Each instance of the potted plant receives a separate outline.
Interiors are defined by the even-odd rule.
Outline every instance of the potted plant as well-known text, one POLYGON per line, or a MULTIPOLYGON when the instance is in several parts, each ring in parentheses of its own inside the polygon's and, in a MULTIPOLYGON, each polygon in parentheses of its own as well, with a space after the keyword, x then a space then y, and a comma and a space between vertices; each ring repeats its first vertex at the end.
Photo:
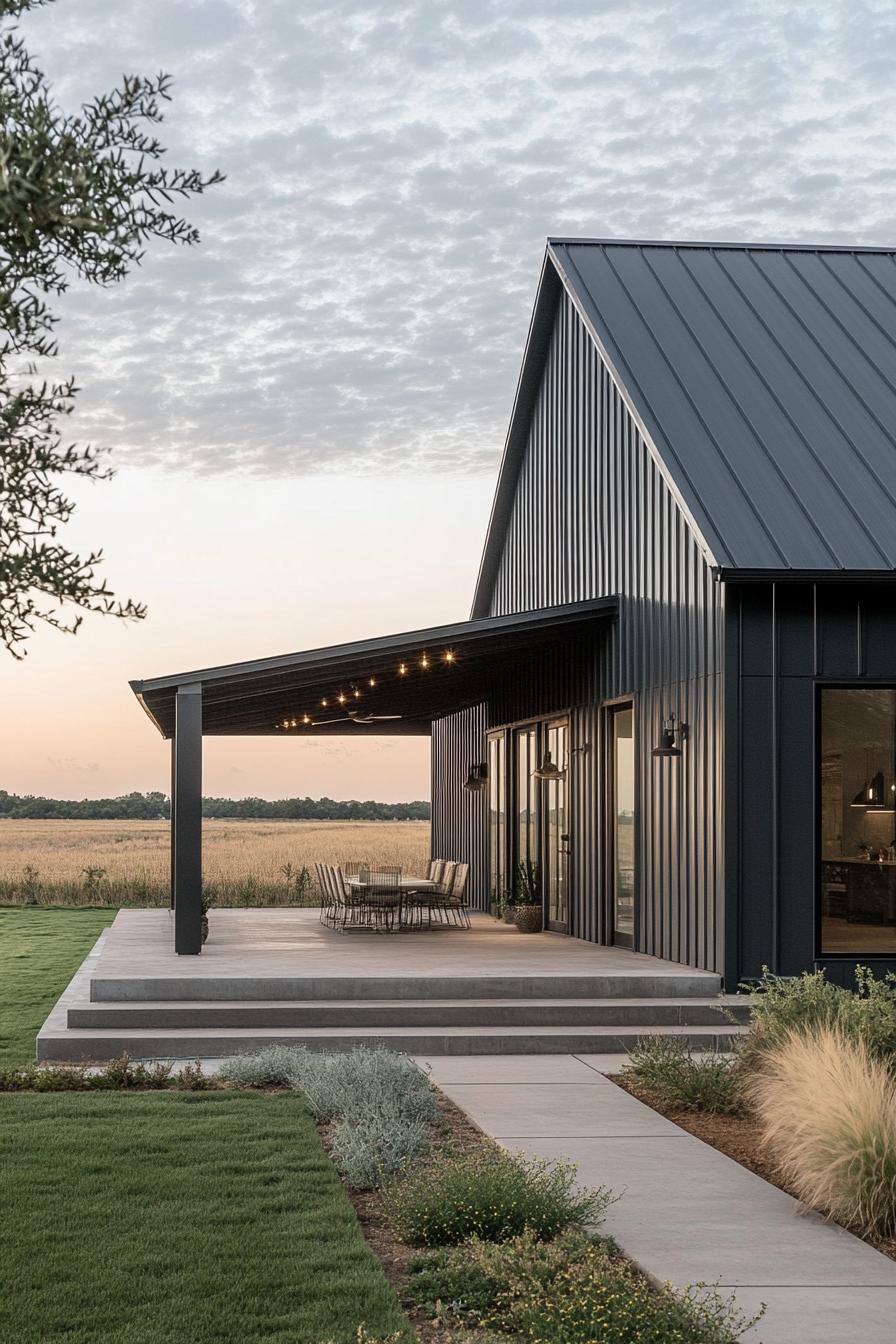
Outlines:
POLYGON ((209 932, 208 910, 215 904, 216 896, 215 888, 210 884, 204 884, 203 889, 200 908, 201 912, 201 940, 203 945, 206 942, 209 932))
POLYGON ((528 859, 517 864, 513 896, 514 922, 518 930, 523 933, 541 932, 543 925, 543 913, 539 865, 528 859))

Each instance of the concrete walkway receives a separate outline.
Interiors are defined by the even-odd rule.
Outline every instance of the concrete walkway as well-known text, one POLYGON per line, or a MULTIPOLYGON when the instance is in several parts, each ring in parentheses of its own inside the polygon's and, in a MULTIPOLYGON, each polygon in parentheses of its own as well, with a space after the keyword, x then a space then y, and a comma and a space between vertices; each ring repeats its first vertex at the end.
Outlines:
POLYGON ((607 1185, 622 1197, 610 1209, 602 1227, 642 1269, 659 1281, 679 1285, 718 1282, 723 1291, 732 1291, 748 1316, 767 1303, 766 1315, 745 1338, 752 1344, 839 1344, 848 1339, 868 1344, 893 1344, 896 1339, 896 1264, 844 1230, 812 1214, 800 1215, 796 1201, 622 1091, 601 1072, 606 1056, 431 1057, 418 1061, 430 1068, 432 1080, 486 1132, 507 1147, 552 1159, 572 1159, 585 1186, 607 1185))

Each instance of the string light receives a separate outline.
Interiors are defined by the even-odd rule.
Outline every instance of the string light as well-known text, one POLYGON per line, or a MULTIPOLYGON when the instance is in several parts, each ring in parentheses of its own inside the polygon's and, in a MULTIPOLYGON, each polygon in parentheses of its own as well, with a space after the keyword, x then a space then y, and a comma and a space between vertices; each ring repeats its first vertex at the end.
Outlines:
POLYGON ((297 722, 295 718, 293 718, 290 723, 290 727, 294 729, 297 725, 297 722))
POLYGON ((444 655, 444 661, 447 663, 453 663, 455 660, 455 654, 451 651, 446 651, 444 655))
POLYGON ((307 725, 312 723, 312 721, 309 715, 303 715, 303 723, 307 725))
POLYGON ((420 666, 425 669, 429 667, 429 661, 428 657, 425 652, 420 659, 420 666))
POLYGON ((406 675, 407 671, 407 666, 405 663, 401 663, 398 670, 400 675, 406 675))
POLYGON ((322 707, 327 707, 327 703, 328 703, 326 698, 323 698, 321 702, 322 707))
POLYGON ((360 692, 356 687, 353 692, 354 698, 360 698, 360 692))
POLYGON ((344 693, 340 693, 337 697, 338 703, 343 704, 346 702, 346 697, 344 693))
POLYGON ((370 677, 369 680, 369 685, 370 687, 374 687, 376 685, 376 681, 374 677, 370 677))

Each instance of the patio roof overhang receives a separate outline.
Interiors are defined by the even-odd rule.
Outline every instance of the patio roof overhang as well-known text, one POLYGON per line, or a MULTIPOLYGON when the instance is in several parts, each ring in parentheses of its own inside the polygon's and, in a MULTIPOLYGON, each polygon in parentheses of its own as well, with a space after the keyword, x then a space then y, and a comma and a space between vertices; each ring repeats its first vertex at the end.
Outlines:
POLYGON ((280 656, 165 676, 129 683, 144 708, 165 739, 174 737, 177 693, 187 687, 201 687, 203 736, 281 736, 430 734, 432 720, 483 701, 504 670, 530 653, 590 635, 601 624, 615 619, 619 605, 615 596, 595 600, 473 620, 280 656), (401 717, 363 720, 377 715, 401 717))

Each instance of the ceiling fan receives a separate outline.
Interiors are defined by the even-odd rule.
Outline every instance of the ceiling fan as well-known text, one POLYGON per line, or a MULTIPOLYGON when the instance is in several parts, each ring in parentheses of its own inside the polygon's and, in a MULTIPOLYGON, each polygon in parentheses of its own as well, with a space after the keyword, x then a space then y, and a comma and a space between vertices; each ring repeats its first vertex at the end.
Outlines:
POLYGON ((384 721, 400 720, 403 716, 399 714, 369 714, 358 711, 348 710, 345 715, 330 720, 314 720, 311 726, 326 726, 342 722, 350 722, 361 725, 368 725, 375 722, 384 721))

